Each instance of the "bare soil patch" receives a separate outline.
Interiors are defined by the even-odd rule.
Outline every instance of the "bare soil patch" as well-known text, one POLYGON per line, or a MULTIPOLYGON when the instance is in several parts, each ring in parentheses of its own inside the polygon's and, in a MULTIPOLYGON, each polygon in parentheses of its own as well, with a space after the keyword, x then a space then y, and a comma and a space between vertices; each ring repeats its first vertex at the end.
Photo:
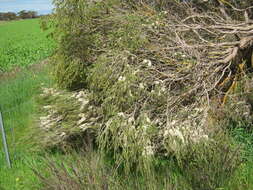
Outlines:
MULTIPOLYGON (((17 74, 24 70, 24 69, 20 67, 16 67, 10 71, 6 72, 0 72, 0 83, 5 82, 7 80, 9 80, 14 78, 18 75, 17 74)), ((38 71, 38 72, 42 70, 45 66, 46 65, 49 63, 48 59, 46 59, 36 64, 31 65, 26 68, 28 70, 36 72, 38 71)))

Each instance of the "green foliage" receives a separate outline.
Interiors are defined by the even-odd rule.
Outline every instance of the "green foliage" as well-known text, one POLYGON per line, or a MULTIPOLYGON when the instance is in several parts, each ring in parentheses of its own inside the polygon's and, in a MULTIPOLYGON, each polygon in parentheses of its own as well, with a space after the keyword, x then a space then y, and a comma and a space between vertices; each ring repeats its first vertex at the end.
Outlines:
POLYGON ((138 15, 138 13, 127 13, 129 14, 114 15, 107 19, 113 19, 114 20, 109 22, 111 22, 111 26, 110 30, 107 31, 109 40, 108 43, 108 48, 112 49, 116 49, 117 51, 121 51, 120 50, 124 51, 129 50, 127 51, 133 52, 138 49, 144 47, 144 45, 148 43, 148 41, 144 30, 143 29, 143 25, 149 22, 148 21, 143 15, 138 15))
POLYGON ((12 12, 8 12, 6 13, 0 12, 0 21, 6 20, 4 21, 13 20, 14 20, 18 18, 16 14, 17 13, 12 12))
POLYGON ((127 50, 132 52, 143 46, 147 41, 145 34, 142 30, 142 25, 146 20, 144 17, 131 12, 127 13, 122 10, 122 14, 119 14, 120 10, 120 1, 116 0, 103 1, 94 3, 87 0, 83 0, 75 1, 71 0, 65 1, 56 1, 55 0, 56 11, 53 17, 49 19, 49 23, 53 23, 54 27, 53 37, 58 41, 58 48, 54 62, 56 65, 56 80, 60 86, 72 89, 77 89, 84 85, 84 81, 88 75, 87 71, 94 63, 99 56, 105 52, 127 50), (75 77, 78 72, 81 77, 75 77), (75 64, 77 62, 80 64, 75 64), (73 64, 76 66, 71 66, 73 64))
POLYGON ((22 19, 28 19, 37 18, 38 17, 38 13, 35 11, 29 11, 23 10, 19 12, 18 11, 18 16, 22 19))
POLYGON ((137 74, 128 63, 129 55, 126 51, 125 53, 116 52, 111 55, 106 55, 99 57, 99 58, 90 71, 88 80, 89 86, 93 93, 93 97, 92 98, 96 105, 101 105, 104 115, 108 116, 108 117, 116 113, 124 111, 129 109, 138 98, 140 97, 141 93, 145 93, 138 86, 140 81, 137 74), (115 60, 113 55, 118 55, 115 60))
POLYGON ((39 26, 39 19, 33 19, 31 20, 22 20, 16 21, 6 22, 0 26, 0 71, 4 71, 9 70, 17 66, 21 66, 22 67, 30 65, 36 62, 40 61, 45 58, 52 54, 55 44, 51 39, 47 38, 47 34, 42 31, 39 26))
POLYGON ((71 89, 75 89, 82 85, 82 81, 79 81, 80 77, 78 75, 82 76, 82 80, 85 80, 85 76, 82 73, 84 69, 84 66, 88 66, 91 61, 92 55, 90 48, 95 44, 93 44, 96 39, 95 36, 95 29, 92 22, 92 18, 95 18, 102 15, 99 13, 103 10, 99 9, 101 3, 92 7, 85 1, 75 1, 71 0, 65 1, 54 1, 56 7, 54 16, 52 19, 55 27, 54 28, 53 36, 57 40, 58 44, 58 49, 55 57, 56 71, 56 79, 61 87, 66 87, 71 89), (74 63, 74 66, 71 65, 74 63), (81 71, 81 74, 78 73, 81 71))
POLYGON ((79 60, 74 60, 66 61, 69 59, 64 56, 57 55, 53 57, 53 61, 57 62, 55 63, 54 72, 53 72, 55 80, 58 84, 60 87, 73 90, 78 89, 85 87, 86 82, 87 68, 87 67, 84 63, 79 60))
POLYGON ((17 13, 17 14, 14 12, 0 12, 0 21, 4 21, 2 20, 7 21, 12 20, 23 19, 27 19, 38 18, 38 13, 35 11, 29 11, 23 10, 17 13))

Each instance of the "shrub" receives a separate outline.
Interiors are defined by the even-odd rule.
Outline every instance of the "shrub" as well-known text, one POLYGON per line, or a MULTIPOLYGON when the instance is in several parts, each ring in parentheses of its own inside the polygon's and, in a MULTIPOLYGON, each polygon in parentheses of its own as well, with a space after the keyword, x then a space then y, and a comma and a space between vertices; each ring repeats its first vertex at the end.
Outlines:
POLYGON ((94 28, 91 22, 91 17, 96 17, 98 14, 96 7, 92 8, 87 2, 82 0, 74 1, 70 0, 64 1, 54 1, 56 7, 55 10, 55 14, 48 21, 53 22, 53 26, 54 31, 52 34, 54 38, 58 41, 58 49, 53 61, 56 66, 55 70, 56 74, 56 80, 61 87, 72 89, 76 89, 83 85, 84 80, 86 75, 83 74, 86 66, 89 65, 90 60, 92 56, 90 52, 90 48, 92 47, 94 39, 94 28))
POLYGON ((54 77, 59 86, 63 88, 74 90, 79 89, 85 87, 86 84, 87 66, 86 64, 77 59, 73 60, 66 61, 69 60, 63 56, 61 56, 59 55, 54 57, 55 66, 53 71, 54 75, 54 77))
MULTIPOLYGON (((87 0, 80 0, 76 1, 68 0, 65 1, 55 0, 55 14, 48 19, 48 26, 50 26, 55 30, 52 34, 58 42, 58 49, 55 57, 53 61, 56 66, 56 80, 61 87, 72 89, 76 89, 84 86, 83 81, 85 81, 87 76, 88 68, 92 66, 99 56, 105 52, 108 52, 113 50, 120 51, 124 51, 126 50, 133 51, 140 48, 147 41, 141 29, 145 19, 144 17, 135 13, 129 12, 128 13, 121 9, 119 0, 114 0, 95 2, 87 0)), ((46 28, 45 23, 43 23, 43 27, 46 28)))
MULTIPOLYGON (((208 32, 212 23, 216 25, 222 16, 209 12, 202 15, 197 7, 184 9, 189 4, 172 1, 144 1, 139 2, 115 0, 103 1, 68 0, 64 1, 56 1, 56 14, 54 18, 56 27, 54 36, 60 41, 55 63, 59 65, 57 80, 60 86, 77 89, 87 84, 90 95, 89 105, 92 109, 86 112, 96 112, 98 120, 97 142, 101 151, 111 155, 113 162, 123 167, 124 174, 129 172, 152 175, 152 162, 156 156, 162 156, 169 160, 173 157, 181 172, 193 189, 210 190, 222 187, 225 182, 234 172, 240 163, 239 150, 233 146, 229 138, 222 133, 215 134, 207 123, 209 114, 210 102, 217 96, 221 96, 225 102, 227 96, 231 91, 237 78, 232 76, 236 76, 245 71, 237 60, 242 60, 244 53, 233 56, 226 50, 228 46, 220 47, 219 51, 227 53, 223 54, 217 53, 216 45, 231 43, 234 39, 228 27, 228 31, 222 32, 213 28, 213 32, 208 32), (174 136, 177 140, 179 136, 183 136, 179 149, 169 150, 174 136), (196 140, 187 140, 179 130, 185 130, 189 137, 196 140), (169 4, 176 5, 178 12, 172 12, 169 4), (201 28, 192 30, 193 25, 201 25, 201 28), (231 69, 231 73, 227 73, 227 69, 231 69), (206 52, 214 53, 215 57, 206 52), (84 73, 80 77, 77 73, 84 73), (178 134, 171 134, 173 130, 178 134), (228 34, 224 39, 224 33, 228 34), (224 63, 220 67, 218 63, 224 63), (68 69, 74 70, 68 73, 68 69), (229 59, 222 59, 228 56, 229 59)), ((234 27, 232 20, 222 19, 222 25, 234 27)), ((240 42, 234 40, 235 44, 242 43, 247 50, 251 48, 248 42, 245 46, 243 38, 240 42)), ((237 47, 230 46, 237 51, 237 47)), ((246 27, 250 23, 244 23, 246 27)))

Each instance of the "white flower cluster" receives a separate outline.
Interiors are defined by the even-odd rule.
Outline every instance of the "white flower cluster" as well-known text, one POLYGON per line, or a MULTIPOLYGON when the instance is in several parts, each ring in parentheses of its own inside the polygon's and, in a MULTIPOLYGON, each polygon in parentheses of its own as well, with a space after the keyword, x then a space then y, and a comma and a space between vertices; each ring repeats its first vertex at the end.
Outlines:
POLYGON ((119 82, 124 82, 126 79, 126 77, 122 76, 121 75, 118 79, 119 82))
POLYGON ((154 155, 154 151, 152 145, 151 147, 151 143, 147 143, 149 144, 145 146, 143 151, 142 154, 144 156, 153 156, 154 155))
POLYGON ((40 127, 47 131, 51 129, 51 127, 56 126, 54 125, 58 125, 59 121, 61 121, 63 119, 62 116, 60 116, 53 114, 49 114, 49 115, 42 117, 39 118, 40 122, 40 127))
POLYGON ((74 98, 78 99, 77 100, 80 104, 80 111, 82 111, 89 102, 88 98, 87 97, 87 93, 84 91, 80 91, 75 93, 70 97, 74 98))
POLYGON ((140 83, 139 86, 140 89, 145 89, 144 83, 140 83))
POLYGON ((151 67, 152 65, 152 64, 151 60, 147 59, 144 59, 143 62, 143 64, 148 65, 146 66, 151 67))
POLYGON ((188 56, 184 54, 183 54, 180 52, 175 52, 174 55, 175 57, 182 58, 186 58, 188 56))
POLYGON ((164 142, 171 150, 176 151, 180 150, 183 146, 188 144, 189 143, 197 143, 210 140, 208 135, 206 131, 204 130, 205 114, 202 109, 196 109, 191 111, 194 113, 183 121, 181 120, 173 120, 168 123, 164 130, 162 135, 164 140, 164 142), (200 121, 198 122, 195 121, 197 117, 199 117, 201 113, 204 114, 200 121))
POLYGON ((43 93, 42 92, 41 96, 59 96, 60 94, 60 92, 53 88, 47 88, 43 87, 42 89, 43 93))

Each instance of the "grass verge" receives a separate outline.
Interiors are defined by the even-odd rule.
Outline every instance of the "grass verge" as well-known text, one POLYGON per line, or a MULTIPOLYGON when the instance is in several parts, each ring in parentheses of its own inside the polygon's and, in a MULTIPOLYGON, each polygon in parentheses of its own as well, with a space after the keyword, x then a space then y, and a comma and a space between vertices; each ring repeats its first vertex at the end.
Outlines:
POLYGON ((7 136, 12 164, 12 168, 10 169, 6 167, 2 144, 0 146, 0 187, 7 190, 12 189, 36 189, 33 185, 37 184, 36 179, 28 163, 35 163, 39 168, 41 164, 39 151, 32 151, 32 141, 30 137, 30 129, 33 125, 34 118, 33 117, 36 109, 34 97, 40 92, 41 82, 45 85, 50 85, 51 81, 48 75, 48 67, 43 67, 41 71, 29 69, 30 70, 23 70, 12 77, 10 76, 8 81, 7 79, 0 81, 0 109, 3 115, 4 123, 7 136))

